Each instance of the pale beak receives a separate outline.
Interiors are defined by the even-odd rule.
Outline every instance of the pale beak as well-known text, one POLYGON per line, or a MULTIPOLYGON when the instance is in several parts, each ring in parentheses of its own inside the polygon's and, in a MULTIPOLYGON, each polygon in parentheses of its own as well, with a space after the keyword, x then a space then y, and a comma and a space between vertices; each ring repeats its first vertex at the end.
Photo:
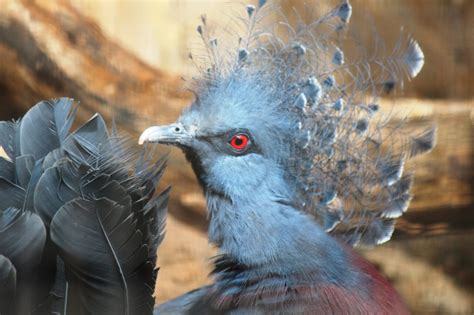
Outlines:
POLYGON ((142 133, 139 139, 140 146, 146 142, 151 143, 158 143, 174 145, 179 145, 183 146, 187 145, 192 138, 192 135, 186 131, 182 124, 178 123, 173 124, 161 126, 154 126, 147 129, 142 133))

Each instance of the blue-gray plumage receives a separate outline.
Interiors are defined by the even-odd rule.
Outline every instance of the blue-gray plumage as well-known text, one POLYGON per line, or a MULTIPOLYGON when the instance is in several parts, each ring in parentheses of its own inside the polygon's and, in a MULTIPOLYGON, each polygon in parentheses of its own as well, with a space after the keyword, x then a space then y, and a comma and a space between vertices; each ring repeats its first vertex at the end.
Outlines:
POLYGON ((431 127, 420 133, 407 133, 400 121, 393 121, 378 111, 377 101, 388 81, 402 83, 403 73, 413 79, 423 66, 423 52, 413 39, 400 43, 395 53, 389 57, 377 56, 368 61, 351 63, 345 59, 342 48, 345 26, 351 17, 352 7, 347 1, 308 24, 299 21, 297 30, 283 21, 284 35, 271 26, 260 30, 261 21, 274 7, 261 2, 258 8, 248 7, 243 29, 248 35, 239 39, 235 48, 231 39, 209 42, 213 37, 205 19, 199 29, 208 53, 198 67, 205 70, 195 82, 196 99, 174 124, 148 128, 140 138, 140 142, 158 142, 181 147, 192 165, 206 196, 209 216, 209 240, 220 248, 221 256, 215 260, 215 283, 170 302, 158 308, 157 313, 230 314, 359 313, 405 313, 406 309, 395 291, 373 268, 350 249, 350 245, 375 245, 390 240, 394 226, 394 220, 405 212, 411 198, 412 174, 405 170, 406 161, 416 154, 429 151, 434 146, 434 132, 431 127))

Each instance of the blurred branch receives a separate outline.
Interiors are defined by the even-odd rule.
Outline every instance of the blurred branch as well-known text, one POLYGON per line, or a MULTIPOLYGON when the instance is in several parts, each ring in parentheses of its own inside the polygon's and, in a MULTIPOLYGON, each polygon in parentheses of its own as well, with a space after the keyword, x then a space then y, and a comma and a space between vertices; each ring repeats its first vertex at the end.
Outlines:
POLYGON ((172 107, 173 101, 183 102, 175 90, 179 84, 179 80, 147 65, 127 51, 107 38, 93 21, 79 13, 67 2, 62 0, 51 2, 18 0, 2 2, 0 13, 0 100, 11 108, 17 108, 23 111, 41 99, 63 96, 69 96, 81 101, 84 117, 92 112, 99 111, 109 117, 113 116, 126 126, 133 129, 140 115, 147 116, 156 114, 150 104, 158 105, 162 111, 177 111, 172 107))

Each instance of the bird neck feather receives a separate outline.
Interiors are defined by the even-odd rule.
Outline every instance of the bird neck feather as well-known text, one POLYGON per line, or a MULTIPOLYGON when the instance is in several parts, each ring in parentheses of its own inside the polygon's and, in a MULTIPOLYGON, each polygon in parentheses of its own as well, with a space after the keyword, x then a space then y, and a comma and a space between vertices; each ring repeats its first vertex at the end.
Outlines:
POLYGON ((274 272, 285 274, 303 273, 312 274, 316 272, 321 279, 327 281, 346 281, 351 279, 345 264, 346 255, 344 250, 339 243, 326 234, 310 216, 292 207, 286 200, 284 192, 276 192, 263 182, 258 190, 247 196, 240 198, 232 198, 211 190, 206 191, 210 221, 209 232, 209 240, 218 246, 222 253, 250 268, 258 268, 272 266, 274 272))
POLYGON ((243 189, 234 189, 220 190, 208 182, 209 173, 205 171, 210 167, 203 167, 201 159, 191 152, 187 152, 186 156, 191 163, 206 196, 209 216, 209 241, 219 247, 221 253, 249 268, 260 268, 264 266, 272 266, 274 272, 288 273, 318 274, 327 281, 341 282, 351 278, 347 273, 346 255, 344 250, 338 242, 325 233, 312 217, 293 206, 293 194, 291 188, 287 184, 281 169, 273 168, 268 171, 264 180, 260 181, 257 185, 243 189))

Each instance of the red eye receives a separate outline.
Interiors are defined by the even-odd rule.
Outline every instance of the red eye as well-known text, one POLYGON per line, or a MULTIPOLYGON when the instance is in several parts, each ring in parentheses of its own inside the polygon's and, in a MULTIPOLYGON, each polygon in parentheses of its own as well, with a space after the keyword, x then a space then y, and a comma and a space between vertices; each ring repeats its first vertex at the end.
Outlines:
POLYGON ((231 140, 230 139, 230 144, 234 149, 239 151, 244 150, 247 146, 249 142, 249 138, 247 135, 243 134, 236 134, 238 135, 233 136, 231 140))

